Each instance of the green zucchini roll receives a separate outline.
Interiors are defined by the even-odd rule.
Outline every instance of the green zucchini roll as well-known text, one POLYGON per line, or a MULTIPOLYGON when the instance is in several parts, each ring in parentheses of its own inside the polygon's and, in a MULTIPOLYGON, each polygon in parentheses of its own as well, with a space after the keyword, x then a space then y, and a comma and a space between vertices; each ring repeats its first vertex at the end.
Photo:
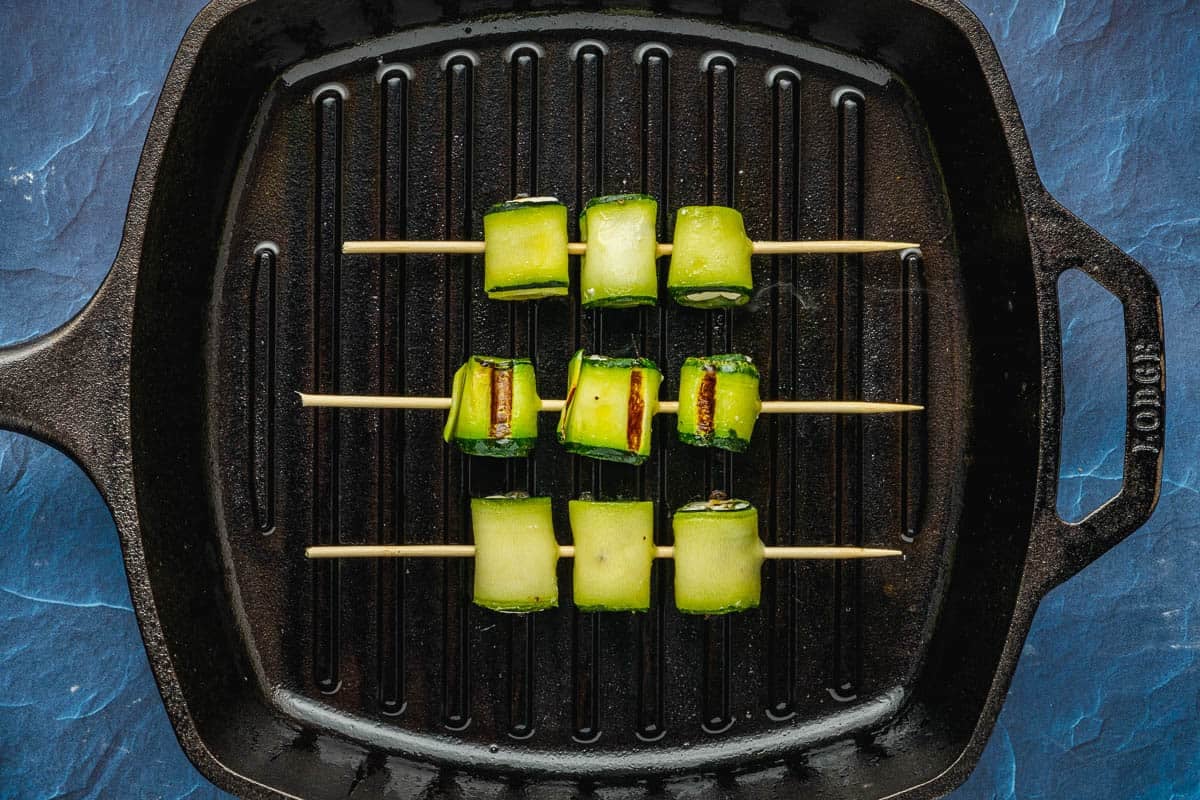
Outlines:
POLYGON ((640 465, 649 457, 652 419, 657 410, 661 373, 653 362, 644 358, 613 358, 597 355, 586 355, 580 350, 573 357, 568 368, 567 396, 557 427, 558 439, 570 452, 594 458, 640 465))
POLYGON ((741 214, 735 209, 717 206, 687 206, 679 209, 676 216, 673 246, 668 275, 668 289, 676 302, 682 305, 708 309, 742 305, 748 302, 753 288, 751 269, 751 241, 747 238, 741 214))
POLYGON ((534 369, 529 359, 505 359, 473 355, 454 375, 450 409, 443 433, 444 441, 454 441, 462 451, 472 455, 499 457, 522 457, 530 454, 536 443, 541 400, 537 393, 534 369))
POLYGON ((641 194, 622 194, 595 198, 589 201, 580 217, 581 238, 588 245, 581 262, 581 303, 584 308, 621 308, 656 304, 658 291, 656 222, 658 205, 653 197, 641 194))
POLYGON ((471 517, 475 547, 474 584, 473 602, 483 607, 502 612, 527 612, 556 607, 558 603, 557 564, 559 549, 554 533, 550 497, 499 496, 471 499, 471 517))
POLYGON ((674 547, 674 588, 676 605, 681 612, 696 614, 720 614, 753 608, 759 606, 761 589, 761 566, 764 559, 764 546, 759 538, 757 510, 745 500, 726 499, 714 493, 714 499, 687 504, 676 512, 673 519, 674 547))
POLYGON ((677 429, 680 440, 693 446, 714 447, 741 453, 747 449, 761 406, 759 394, 759 373, 749 357, 739 354, 726 354, 706 357, 690 357, 685 360, 680 375, 677 429))
POLYGON ((569 516, 575 550, 573 569, 573 593, 575 605, 584 611, 646 611, 650 604, 650 573, 655 554, 654 533, 654 504, 650 501, 609 501, 573 500, 569 504, 569 516))
POLYGON ((552 197, 526 197, 493 205, 485 214, 483 221, 485 245, 484 262, 484 288, 489 298, 497 300, 529 300, 552 296, 566 295, 568 291, 567 207, 552 197))

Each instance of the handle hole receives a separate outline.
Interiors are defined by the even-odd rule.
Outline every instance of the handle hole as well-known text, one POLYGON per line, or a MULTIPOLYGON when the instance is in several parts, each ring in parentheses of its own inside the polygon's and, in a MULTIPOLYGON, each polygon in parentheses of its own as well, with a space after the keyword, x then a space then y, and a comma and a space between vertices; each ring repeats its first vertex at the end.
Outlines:
POLYGON ((1065 522, 1078 522, 1120 492, 1123 478, 1126 385, 1125 342, 1122 306, 1116 297, 1080 270, 1070 269, 1060 276, 1057 289, 1059 303, 1063 374, 1063 416, 1056 512, 1065 522))

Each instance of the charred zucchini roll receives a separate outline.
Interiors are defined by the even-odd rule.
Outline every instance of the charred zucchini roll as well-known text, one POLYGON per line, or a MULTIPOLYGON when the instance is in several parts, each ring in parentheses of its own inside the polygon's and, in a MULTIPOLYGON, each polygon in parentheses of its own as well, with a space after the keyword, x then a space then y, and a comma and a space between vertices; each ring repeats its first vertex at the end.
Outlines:
POLYGON ((761 589, 761 566, 764 559, 764 546, 759 538, 757 510, 745 500, 730 499, 714 494, 713 499, 686 504, 673 517, 674 551, 674 588, 676 605, 681 612, 696 614, 720 614, 753 608, 759 606, 761 589))
POLYGON ((653 362, 644 358, 614 358, 598 355, 585 355, 581 349, 573 357, 568 368, 567 395, 557 428, 558 439, 570 452, 589 457, 631 464, 641 464, 649 457, 652 419, 657 411, 661 373, 653 362))
POLYGON ((573 593, 575 605, 584 611, 646 611, 650 604, 650 574, 655 555, 654 532, 654 504, 650 501, 596 501, 581 499, 569 502, 569 516, 575 551, 573 569, 573 593))
POLYGON ((537 393, 534 369, 529 359, 505 359, 473 355, 454 375, 450 411, 442 434, 446 442, 454 441, 462 451, 472 455, 499 457, 522 457, 530 454, 536 443, 541 402, 537 393))
POLYGON ((656 229, 658 206, 655 198, 642 194, 622 194, 595 198, 589 201, 580 217, 581 239, 588 244, 581 262, 580 295, 583 308, 621 308, 656 304, 658 290, 656 229))
POLYGON ((751 241, 747 238, 741 214, 735 209, 717 206, 687 206, 679 209, 676 216, 673 245, 668 275, 668 289, 676 302, 682 305, 707 309, 742 305, 748 302, 753 288, 751 269, 751 241))
POLYGON ((567 208, 554 197, 526 197, 493 205, 485 214, 483 221, 485 246, 484 259, 484 288, 489 298, 497 300, 527 300, 566 295, 568 291, 567 208))
POLYGON ((759 373, 749 357, 739 354, 726 354, 706 357, 690 357, 685 360, 680 375, 677 429, 680 440, 693 446, 714 447, 742 453, 749 445, 754 426, 761 409, 759 393, 759 373))
POLYGON ((501 612, 527 612, 556 607, 558 602, 557 565, 559 550, 553 527, 550 498, 510 495, 471 499, 471 519, 475 546, 474 585, 473 602, 483 607, 501 612))

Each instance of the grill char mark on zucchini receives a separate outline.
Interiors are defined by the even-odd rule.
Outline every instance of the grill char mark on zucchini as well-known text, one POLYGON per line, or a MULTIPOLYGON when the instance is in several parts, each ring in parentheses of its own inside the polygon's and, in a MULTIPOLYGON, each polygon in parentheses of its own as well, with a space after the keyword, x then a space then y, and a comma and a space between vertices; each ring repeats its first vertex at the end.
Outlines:
POLYGON ((687 358, 681 368, 679 392, 680 403, 676 424, 680 440, 694 446, 719 448, 742 453, 748 448, 756 420, 761 410, 759 395, 759 375, 750 358, 739 353, 687 358))
POLYGON ((492 364, 491 369, 491 410, 490 435, 494 438, 503 438, 511 435, 511 423, 513 392, 513 377, 511 368, 507 369, 497 369, 492 364))
POLYGON ((557 429, 557 439, 570 452, 588 457, 636 465, 643 463, 649 455, 651 438, 648 433, 657 404, 658 392, 662 377, 656 365, 646 358, 616 358, 597 355, 584 356, 582 349, 572 359, 568 368, 568 391, 557 429))
POLYGON ((450 409, 443 433, 444 441, 456 443, 462 451, 472 455, 496 457, 520 457, 529 455, 537 441, 537 416, 540 412, 541 402, 537 394, 536 381, 531 361, 521 358, 502 358, 473 355, 455 372, 450 409))
POLYGON ((627 418, 627 442, 629 450, 635 452, 640 449, 643 433, 643 424, 644 402, 642 392, 643 382, 641 370, 635 369, 631 371, 627 418))
POLYGON ((696 430, 699 435, 707 435, 713 433, 716 410, 716 384, 717 380, 716 371, 709 363, 704 369, 697 396, 697 406, 696 411, 697 417, 696 430))

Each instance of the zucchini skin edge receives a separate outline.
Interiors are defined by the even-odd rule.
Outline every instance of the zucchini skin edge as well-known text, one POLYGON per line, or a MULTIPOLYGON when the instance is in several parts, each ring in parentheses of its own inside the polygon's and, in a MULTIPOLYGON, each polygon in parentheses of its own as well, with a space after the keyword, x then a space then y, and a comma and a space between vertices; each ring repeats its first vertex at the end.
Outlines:
POLYGON ((712 447, 737 453, 744 453, 749 447, 750 441, 733 435, 724 435, 716 434, 701 436, 682 432, 678 432, 678 439, 688 445, 699 447, 712 447))
POLYGON ((502 603, 483 600, 473 600, 473 604, 483 608, 501 613, 527 613, 547 610, 558 607, 557 600, 550 602, 522 604, 516 604, 502 603))
POLYGON ((455 442, 461 451, 467 454, 477 456, 506 458, 523 457, 530 455, 533 451, 537 442, 537 438, 481 439, 463 439, 455 438, 455 442))
POLYGON ((488 292, 501 292, 518 291, 534 289, 569 289, 569 283, 565 281, 548 281, 542 282, 496 286, 489 287, 484 291, 488 292))
POLYGON ((633 295, 624 295, 620 296, 602 298, 581 302, 581 307, 585 309, 600 308, 631 308, 639 306, 656 306, 659 299, 655 296, 633 295))
POLYGON ((620 204, 636 202, 652 201, 657 205, 657 198, 652 195, 643 193, 618 193, 593 197, 586 202, 580 216, 586 216, 588 210, 594 207, 609 204, 620 204))
POLYGON ((581 444, 560 440, 565 449, 569 452, 578 455, 603 460, 633 465, 641 465, 648 459, 649 454, 644 455, 614 448, 602 447, 581 444))
POLYGON ((617 605, 585 605, 575 604, 578 610, 584 612, 623 612, 644 613, 649 611, 649 607, 617 605))
POLYGON ((556 198, 534 201, 526 199, 512 199, 494 203, 483 212, 483 216, 504 212, 525 210, 541 208, 548 206, 560 206, 565 209, 566 205, 556 198))
POLYGON ((719 374, 740 374, 759 379, 760 374, 757 368, 749 358, 741 354, 719 354, 705 357, 691 356, 685 359, 682 368, 706 369, 710 368, 719 374))
POLYGON ((749 287, 742 286, 715 285, 709 286, 670 287, 668 291, 676 303, 683 306, 702 309, 727 308, 745 305, 749 302, 751 291, 749 287), (737 293, 739 297, 733 300, 722 298, 715 298, 704 301, 692 301, 687 299, 687 295, 699 292, 716 292, 737 293))
POLYGON ((680 613, 696 616, 701 616, 720 615, 745 611, 755 609, 760 607, 760 602, 756 600, 755 602, 738 603, 716 609, 700 610, 691 610, 676 607, 680 613))
POLYGON ((643 357, 619 357, 597 356, 583 356, 581 366, 604 368, 635 369, 653 370, 661 375, 660 371, 653 360, 643 357))

